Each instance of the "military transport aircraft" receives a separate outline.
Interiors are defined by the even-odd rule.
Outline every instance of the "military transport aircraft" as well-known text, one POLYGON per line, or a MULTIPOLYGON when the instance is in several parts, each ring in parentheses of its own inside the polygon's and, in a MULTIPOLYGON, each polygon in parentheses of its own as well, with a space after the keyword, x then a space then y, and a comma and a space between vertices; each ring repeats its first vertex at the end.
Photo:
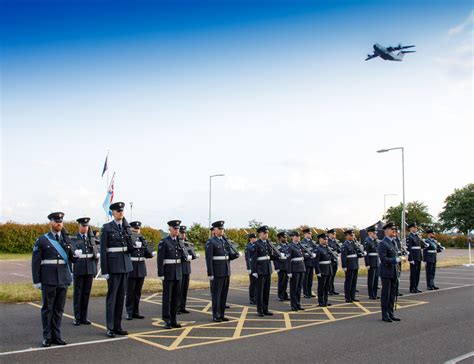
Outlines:
POLYGON ((402 61, 404 54, 416 52, 415 50, 410 51, 406 51, 403 49, 412 48, 416 45, 405 46, 399 45, 395 47, 390 46, 388 47, 384 47, 377 43, 373 45, 374 51, 373 55, 368 54, 365 60, 369 60, 373 58, 379 57, 385 60, 394 61, 402 61), (399 51, 398 54, 394 52, 399 51))

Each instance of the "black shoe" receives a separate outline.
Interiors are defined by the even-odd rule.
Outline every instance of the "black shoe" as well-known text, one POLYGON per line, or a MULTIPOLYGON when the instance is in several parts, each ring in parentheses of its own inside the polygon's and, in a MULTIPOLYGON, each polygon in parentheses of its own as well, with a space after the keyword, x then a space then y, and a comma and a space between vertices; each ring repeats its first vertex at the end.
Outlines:
POLYGON ((334 294, 332 295, 339 295, 340 293, 335 291, 331 292, 334 294))
POLYGON ((375 297, 369 297, 370 300, 375 300, 375 297))
POLYGON ((438 290, 440 288, 436 286, 433 287, 434 290, 438 290))
POLYGON ((432 287, 427 287, 427 290, 431 290, 430 291, 435 289, 432 287))
POLYGON ((264 315, 269 316, 273 316, 274 315, 273 312, 269 311, 265 311, 264 314, 264 315))
POLYGON ((113 330, 107 330, 106 335, 107 336, 111 338, 115 337, 115 332, 114 334, 113 330))
POLYGON ((135 314, 134 313, 133 318, 138 319, 143 319, 146 317, 144 316, 139 314, 135 314))
POLYGON ((278 301, 283 302, 285 300, 283 298, 279 298, 278 301))
POLYGON ((409 292, 412 293, 417 293, 417 290, 414 289, 410 289, 409 292))
POLYGON ((319 307, 324 307, 327 305, 322 304, 318 304, 319 307))
POLYGON ((359 293, 359 290, 356 289, 355 292, 358 293, 359 293))
POLYGON ((43 339, 42 343, 42 347, 50 347, 51 345, 51 340, 49 339, 43 339))
POLYGON ((380 296, 378 296, 374 299, 380 299, 380 296))
POLYGON ((171 326, 173 328, 180 328, 183 326, 177 323, 172 323, 171 326))
POLYGON ((189 314, 191 312, 185 309, 181 309, 181 313, 185 314, 189 314))
POLYGON ((67 342, 63 340, 60 338, 53 338, 51 342, 57 345, 67 345, 67 342))
POLYGON ((416 293, 421 293, 424 292, 418 289, 416 289, 416 293))
POLYGON ((120 329, 114 329, 114 333, 117 335, 128 335, 128 331, 120 329))
POLYGON ((176 314, 179 315, 181 314, 181 310, 177 310, 176 314))
POLYGON ((310 297, 314 297, 313 298, 317 296, 312 293, 310 296, 310 297))
POLYGON ((225 307, 225 309, 229 309, 230 307, 230 306, 226 304, 225 307))
POLYGON ((291 307, 291 311, 298 311, 298 309, 293 307, 291 307))
POLYGON ((335 294, 333 292, 329 292, 329 293, 327 294, 331 296, 335 294))
POLYGON ((393 315, 390 319, 393 321, 401 321, 401 319, 394 316, 393 315))
POLYGON ((79 322, 84 325, 91 325, 92 323, 86 319, 82 320, 79 322))
POLYGON ((214 317, 213 318, 213 322, 222 322, 222 320, 220 318, 214 317))
POLYGON ((80 320, 76 319, 73 320, 73 325, 75 326, 79 326, 81 324, 80 320))
POLYGON ((403 296, 403 294, 402 293, 398 293, 398 296, 403 296))
POLYGON ((383 318, 382 321, 392 323, 393 321, 389 318, 383 318))
POLYGON ((311 297, 312 296, 304 295, 304 298, 310 299, 311 297))
POLYGON ((355 302, 359 302, 361 301, 357 299, 353 299, 350 301, 355 302))
POLYGON ((127 315, 126 318, 126 320, 133 320, 133 317, 131 315, 127 315))
POLYGON ((305 310, 302 306, 298 306, 298 310, 305 310))
POLYGON ((224 316, 225 317, 221 317, 221 321, 226 322, 230 320, 228 318, 224 316))
POLYGON ((265 316, 264 313, 258 312, 257 315, 259 317, 264 317, 265 316))
POLYGON ((172 327, 170 322, 166 322, 164 326, 165 329, 171 329, 172 327))
POLYGON ((285 301, 290 301, 290 297, 286 296, 284 298, 285 301))
POLYGON ((252 305, 256 305, 256 303, 257 302, 253 301, 248 302, 252 305))
POLYGON ((328 307, 333 305, 331 303, 327 303, 326 306, 328 307))
POLYGON ((345 302, 348 303, 352 303, 353 301, 349 299, 346 299, 345 302))

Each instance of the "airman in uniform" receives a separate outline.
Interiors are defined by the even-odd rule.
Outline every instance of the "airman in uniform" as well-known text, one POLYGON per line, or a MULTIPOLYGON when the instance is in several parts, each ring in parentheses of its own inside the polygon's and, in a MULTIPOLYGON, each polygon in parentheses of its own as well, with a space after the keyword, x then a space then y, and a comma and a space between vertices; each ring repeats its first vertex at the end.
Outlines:
POLYGON ((256 303, 256 283, 257 279, 252 275, 251 268, 251 258, 252 252, 254 248, 257 237, 255 233, 247 234, 248 243, 245 249, 245 256, 246 266, 247 272, 249 276, 249 300, 250 304, 255 305, 256 303))
POLYGON ((287 254, 288 246, 287 236, 286 232, 282 231, 277 234, 278 243, 276 245, 277 249, 279 250, 282 255, 276 260, 274 260, 274 268, 278 275, 278 297, 279 301, 289 300, 287 289, 288 283, 288 263, 286 255, 287 254))
POLYGON ((290 306, 292 311, 305 310, 301 305, 301 297, 303 277, 306 269, 304 262, 304 254, 300 242, 300 235, 298 231, 291 231, 289 234, 292 240, 288 246, 287 256, 288 276, 290 279, 290 306))
POLYGON ((318 245, 316 249, 315 268, 315 272, 318 278, 318 302, 320 307, 325 307, 332 305, 328 303, 329 285, 329 280, 332 274, 332 270, 331 259, 333 253, 330 249, 328 245, 328 238, 327 234, 323 233, 317 236, 318 240, 318 245))
POLYGON ((418 228, 416 223, 411 223, 407 226, 410 232, 406 239, 407 248, 409 255, 408 259, 410 264, 410 293, 421 293, 422 291, 418 289, 419 282, 420 278, 421 265, 422 257, 422 249, 425 245, 417 233, 418 228))
POLYGON ((437 290, 440 288, 435 285, 434 281, 436 269, 437 253, 441 252, 446 249, 436 241, 434 237, 434 229, 426 229, 427 238, 425 241, 426 245, 423 251, 423 259, 425 263, 426 274, 427 288, 429 290, 437 290))
POLYGON ((311 255, 305 254, 305 262, 306 270, 304 274, 303 283, 303 293, 305 298, 317 297, 312 290, 313 285, 314 273, 314 260, 316 255, 314 251, 315 251, 316 245, 312 239, 310 228, 304 228, 303 231, 304 237, 300 244, 305 246, 312 252, 311 255))
POLYGON ((358 273, 359 265, 359 256, 354 242, 355 234, 353 230, 349 228, 349 230, 344 231, 345 239, 346 239, 342 247, 341 256, 341 261, 343 269, 345 273, 344 291, 345 297, 346 302, 350 303, 353 302, 358 302, 359 300, 355 298, 358 273))
POLYGON ((367 282, 368 288, 368 293, 369 299, 374 300, 378 298, 377 294, 379 277, 378 273, 379 267, 378 246, 379 242, 377 238, 376 230, 376 226, 371 226, 366 229, 368 235, 364 242, 364 248, 367 254, 364 256, 365 264, 368 270, 367 282))
POLYGON ((329 295, 339 295, 339 292, 336 291, 334 283, 338 268, 338 257, 341 252, 341 246, 340 242, 336 238, 336 229, 331 229, 327 231, 328 237, 328 246, 336 253, 332 257, 332 274, 329 280, 329 295))
POLYGON ((181 286, 181 292, 179 308, 177 313, 179 314, 183 313, 188 315, 189 311, 186 308, 188 290, 189 286, 191 270, 191 261, 197 259, 199 256, 199 254, 195 252, 194 245, 187 240, 187 227, 181 224, 179 231, 179 235, 178 237, 183 244, 186 250, 185 254, 187 254, 187 261, 182 263, 182 270, 183 276, 181 286))

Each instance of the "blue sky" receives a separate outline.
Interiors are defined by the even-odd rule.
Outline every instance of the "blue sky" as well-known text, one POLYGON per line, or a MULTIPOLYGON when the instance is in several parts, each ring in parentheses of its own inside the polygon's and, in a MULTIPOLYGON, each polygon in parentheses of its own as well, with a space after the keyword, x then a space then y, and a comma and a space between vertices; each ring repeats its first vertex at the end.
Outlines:
POLYGON ((374 151, 383 147, 404 145, 407 153, 407 199, 424 201, 436 216, 447 193, 473 180, 472 117, 472 4, 468 1, 389 1, 367 2, 339 1, 266 1, 183 1, 163 2, 61 1, 3 1, 1 14, 2 118, 2 221, 41 222, 51 210, 62 209, 70 219, 86 214, 98 222, 105 220, 101 207, 106 183, 99 177, 106 152, 110 150, 111 171, 116 171, 116 199, 134 202, 134 216, 150 226, 163 227, 168 218, 181 218, 187 223, 196 222, 207 223, 208 175, 225 172, 226 178, 215 179, 213 217, 227 220, 230 226, 244 226, 251 218, 284 228, 307 223, 316 226, 364 226, 381 217, 384 193, 398 193, 387 202, 397 204, 401 197, 399 155, 394 152, 378 156, 374 151), (403 62, 385 62, 379 59, 363 62, 375 42, 385 45, 416 44, 417 53, 408 55, 403 62))

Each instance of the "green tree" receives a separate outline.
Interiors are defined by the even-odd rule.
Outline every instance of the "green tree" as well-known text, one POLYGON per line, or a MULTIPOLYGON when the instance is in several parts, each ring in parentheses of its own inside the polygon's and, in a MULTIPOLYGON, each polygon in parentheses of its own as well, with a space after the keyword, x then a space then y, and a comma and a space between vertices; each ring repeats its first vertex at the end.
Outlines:
MULTIPOLYGON (((423 203, 418 201, 409 202, 406 206, 405 217, 406 222, 410 223, 414 222, 421 226, 433 225, 433 220, 432 216, 428 213, 428 207, 423 203)), ((394 221, 397 226, 401 227, 401 217, 403 206, 401 202, 398 206, 393 206, 388 209, 384 217, 385 221, 394 221)))
POLYGON ((201 225, 197 223, 193 223, 193 225, 187 229, 187 239, 192 243, 199 249, 203 249, 206 242, 209 238, 209 232, 208 228, 204 227, 201 225))
POLYGON ((463 233, 467 233, 474 228, 474 184, 469 184, 460 189, 456 189, 452 194, 446 197, 444 209, 439 215, 440 222, 445 229, 457 229, 463 233))

